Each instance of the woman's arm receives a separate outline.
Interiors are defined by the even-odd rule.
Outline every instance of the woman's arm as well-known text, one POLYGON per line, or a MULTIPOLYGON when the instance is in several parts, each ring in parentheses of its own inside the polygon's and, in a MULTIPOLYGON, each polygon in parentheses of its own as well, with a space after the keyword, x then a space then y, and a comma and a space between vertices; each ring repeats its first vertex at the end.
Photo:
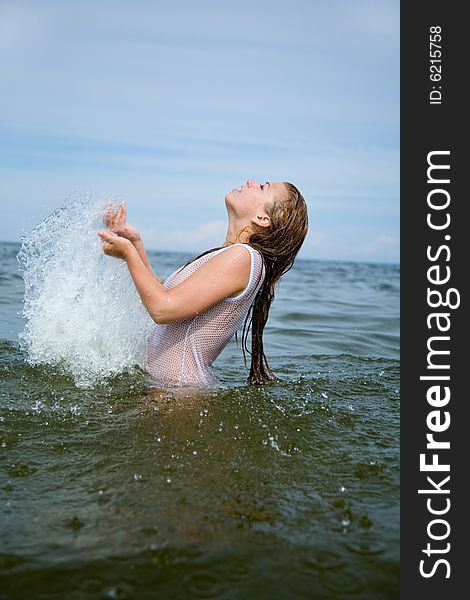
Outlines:
POLYGON ((133 242, 132 241, 133 245, 147 270, 159 281, 162 282, 162 281, 155 273, 149 262, 147 254, 143 243, 141 239, 140 239, 133 242))
POLYGON ((161 279, 156 275, 151 266, 143 243, 139 231, 133 226, 126 222, 127 216, 127 210, 125 202, 121 202, 115 214, 114 211, 114 205, 111 204, 105 214, 103 220, 108 229, 118 235, 127 239, 132 243, 146 268, 157 280, 161 282, 161 279))
POLYGON ((144 305, 155 323, 163 324, 190 318, 205 311, 226 298, 237 296, 245 289, 249 282, 251 263, 249 251, 240 246, 235 246, 214 256, 181 283, 172 288, 167 288, 151 274, 145 266, 135 247, 128 240, 108 232, 98 232, 103 241, 103 250, 106 254, 126 260, 129 271, 144 305))

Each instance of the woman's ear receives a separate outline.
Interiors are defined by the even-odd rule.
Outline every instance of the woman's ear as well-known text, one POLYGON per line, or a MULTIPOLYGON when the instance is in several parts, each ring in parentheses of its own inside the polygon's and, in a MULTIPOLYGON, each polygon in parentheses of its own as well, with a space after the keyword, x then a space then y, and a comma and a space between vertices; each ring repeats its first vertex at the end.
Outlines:
POLYGON ((263 227, 269 227, 271 224, 271 220, 269 216, 264 212, 262 212, 252 219, 252 222, 258 226, 263 227))

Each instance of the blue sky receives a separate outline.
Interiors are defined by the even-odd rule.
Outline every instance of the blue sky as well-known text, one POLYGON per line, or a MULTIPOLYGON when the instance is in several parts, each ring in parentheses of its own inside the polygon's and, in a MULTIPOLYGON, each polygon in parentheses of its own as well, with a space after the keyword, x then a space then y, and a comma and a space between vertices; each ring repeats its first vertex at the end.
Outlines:
POLYGON ((399 261, 399 0, 259 0, 230 2, 214 1, 110 1, 0 0, 0 240, 16 240, 70 196, 88 194, 103 200, 113 196, 127 201, 130 222, 140 228, 149 249, 197 251, 222 243, 226 233, 225 193, 249 179, 294 182, 308 201, 311 226, 301 254, 302 258, 399 261))

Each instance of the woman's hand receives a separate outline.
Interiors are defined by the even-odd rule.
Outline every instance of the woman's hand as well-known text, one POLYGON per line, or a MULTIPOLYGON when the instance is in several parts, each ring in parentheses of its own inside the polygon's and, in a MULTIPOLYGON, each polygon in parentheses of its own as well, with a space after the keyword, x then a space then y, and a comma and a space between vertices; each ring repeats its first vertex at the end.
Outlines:
POLYGON ((133 243, 139 242, 141 238, 139 231, 133 226, 126 223, 127 211, 125 203, 122 201, 114 213, 114 202, 109 205, 103 217, 103 221, 110 231, 128 240, 133 243))
POLYGON ((97 233, 103 242, 102 247, 103 252, 107 255, 119 258, 125 260, 129 257, 130 249, 133 249, 133 245, 131 241, 110 231, 101 231, 97 233))

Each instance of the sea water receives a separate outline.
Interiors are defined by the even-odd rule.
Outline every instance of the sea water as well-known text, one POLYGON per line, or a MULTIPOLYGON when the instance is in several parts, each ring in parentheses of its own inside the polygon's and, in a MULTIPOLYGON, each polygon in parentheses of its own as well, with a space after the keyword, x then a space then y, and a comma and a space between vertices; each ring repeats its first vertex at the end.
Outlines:
MULTIPOLYGON (((0 591, 4 598, 171 598, 394 599, 398 597, 399 553, 399 265, 299 260, 278 287, 265 334, 265 349, 270 365, 281 380, 263 387, 248 386, 240 348, 233 340, 214 363, 223 387, 201 395, 176 398, 155 394, 143 371, 137 367, 147 324, 121 261, 102 255, 96 229, 101 228, 100 215, 86 202, 58 213, 19 244, 0 244, 0 591), (18 252, 25 281, 18 269, 18 252)), ((163 278, 191 258, 189 254, 149 252, 154 270, 163 278)))
POLYGON ((124 262, 103 254, 97 230, 104 228, 102 220, 106 204, 94 201, 89 196, 70 200, 25 236, 18 256, 25 286, 23 316, 26 323, 20 337, 21 345, 30 364, 56 365, 71 375, 78 386, 87 387, 142 363, 145 349, 145 338, 151 321, 140 300, 124 262))

